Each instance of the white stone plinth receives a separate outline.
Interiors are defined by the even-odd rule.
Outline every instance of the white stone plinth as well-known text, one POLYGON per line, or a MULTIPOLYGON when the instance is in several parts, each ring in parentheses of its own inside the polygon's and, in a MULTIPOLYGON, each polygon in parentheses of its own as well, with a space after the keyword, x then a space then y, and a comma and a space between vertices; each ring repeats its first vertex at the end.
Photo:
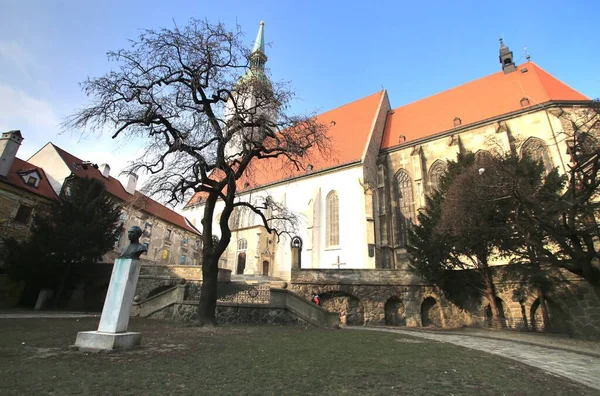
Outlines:
POLYGON ((84 331, 77 334, 75 346, 83 350, 105 350, 126 349, 141 345, 142 334, 138 332, 111 333, 96 331, 84 331))
POLYGON ((115 262, 100 321, 98 332, 109 333, 122 333, 127 331, 128 324, 135 291, 139 275, 141 262, 139 260, 118 258, 115 262))
POLYGON ((134 259, 119 259, 115 261, 99 325, 98 331, 91 331, 79 332, 76 339, 75 346, 81 349, 94 350, 104 350, 127 349, 141 344, 141 333, 127 331, 132 304, 139 275, 141 262, 134 259))

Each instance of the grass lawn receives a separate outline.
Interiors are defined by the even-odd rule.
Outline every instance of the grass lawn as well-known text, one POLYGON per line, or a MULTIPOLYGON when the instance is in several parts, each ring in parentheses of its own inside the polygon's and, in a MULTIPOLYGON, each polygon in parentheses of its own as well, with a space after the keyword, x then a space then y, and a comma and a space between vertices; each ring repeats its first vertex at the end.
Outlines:
POLYGON ((117 353, 85 353, 69 349, 78 331, 97 329, 98 319, 0 319, 0 395, 296 395, 460 395, 579 395, 592 395, 598 392, 517 362, 451 345, 389 333, 354 331, 307 329, 299 327, 224 327, 211 331, 156 320, 132 319, 130 330, 143 332, 143 348, 117 353))

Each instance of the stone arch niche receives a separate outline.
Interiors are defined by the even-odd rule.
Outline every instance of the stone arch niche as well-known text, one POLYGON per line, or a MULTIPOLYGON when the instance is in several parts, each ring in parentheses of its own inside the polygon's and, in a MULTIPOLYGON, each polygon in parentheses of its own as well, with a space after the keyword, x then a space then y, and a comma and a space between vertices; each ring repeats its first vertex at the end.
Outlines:
POLYGON ((291 240, 291 244, 290 244, 292 255, 292 268, 297 268, 297 269, 301 268, 301 256, 303 243, 301 238, 297 236, 294 236, 291 240))
MULTIPOLYGON (((501 322, 502 322, 502 327, 506 327, 511 325, 512 321, 512 316, 509 310, 505 309, 505 302, 500 297, 496 297, 496 304, 498 308, 501 322)), ((484 309, 485 326, 490 327, 496 326, 493 316, 491 306, 488 302, 484 309)))
POLYGON ((244 252, 239 252, 237 256, 236 274, 240 275, 244 274, 245 269, 246 265, 246 253, 244 252))
POLYGON ((531 307, 530 312, 531 327, 534 331, 541 332, 550 332, 566 334, 570 334, 569 319, 568 315, 562 310, 558 304, 546 297, 545 299, 550 321, 550 325, 548 328, 544 322, 542 310, 539 298, 536 298, 531 307))
POLYGON ((392 296, 385 304, 384 310, 385 316, 385 325, 401 326, 406 326, 405 307, 403 302, 398 296, 392 296))
POLYGON ((440 305, 434 297, 429 296, 424 299, 421 305, 421 319, 422 327, 430 327, 428 326, 437 327, 442 327, 441 310, 440 305))
POLYGON ((340 325, 344 326, 349 325, 364 325, 364 312, 359 299, 354 295, 341 291, 330 291, 328 292, 323 292, 318 295, 321 297, 321 305, 330 312, 338 312, 340 317, 340 325))

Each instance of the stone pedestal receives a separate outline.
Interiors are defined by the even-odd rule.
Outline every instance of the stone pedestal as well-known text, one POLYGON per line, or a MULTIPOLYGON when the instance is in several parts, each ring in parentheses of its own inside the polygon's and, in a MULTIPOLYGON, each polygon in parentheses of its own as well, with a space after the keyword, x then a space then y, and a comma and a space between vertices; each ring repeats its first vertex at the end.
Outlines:
POLYGON ((78 332, 75 346, 83 350, 93 350, 91 351, 104 350, 126 349, 141 345, 142 334, 139 332, 107 333, 98 331, 83 331, 85 332, 78 332))
POLYGON ((141 262, 139 260, 118 258, 115 262, 100 321, 98 331, 79 332, 75 343, 76 347, 89 350, 108 350, 130 348, 141 344, 141 333, 129 332, 127 330, 134 294, 138 280, 141 262))

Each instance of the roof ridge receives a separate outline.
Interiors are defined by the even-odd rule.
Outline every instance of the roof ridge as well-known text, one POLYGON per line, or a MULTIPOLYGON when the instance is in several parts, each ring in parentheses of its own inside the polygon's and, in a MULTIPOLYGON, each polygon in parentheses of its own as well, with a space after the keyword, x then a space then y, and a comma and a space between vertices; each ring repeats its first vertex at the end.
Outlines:
POLYGON ((573 91, 578 93, 583 96, 589 100, 592 100, 588 96, 581 93, 579 91, 568 84, 557 78, 554 75, 547 71, 536 63, 532 61, 527 62, 534 66, 535 74, 539 81, 544 91, 550 100, 551 100, 550 94, 547 90, 545 85, 537 71, 540 71, 544 73, 558 82, 562 84, 573 91))
MULTIPOLYGON (((533 67, 535 75, 540 84, 541 88, 546 95, 546 100, 550 100, 550 95, 538 73, 538 69, 541 69, 538 65, 531 61, 527 62, 530 63, 535 67, 533 67)), ((528 95, 525 97, 529 97, 528 95)), ((543 102, 539 102, 537 103, 541 103, 543 102)), ((526 93, 523 94, 526 95, 526 93)))
POLYGON ((387 90, 383 89, 381 90, 373 93, 353 101, 331 109, 326 111, 321 112, 316 116, 322 116, 333 111, 344 108, 348 106, 356 103, 376 95, 381 94, 387 90))
MULTIPOLYGON (((402 105, 395 108, 391 109, 392 112, 403 107, 409 106, 416 103, 429 99, 453 90, 459 88, 466 86, 484 79, 500 74, 504 74, 503 70, 494 73, 485 75, 481 77, 452 87, 424 97, 402 105)), ((515 66, 518 68, 524 64, 515 66)))

